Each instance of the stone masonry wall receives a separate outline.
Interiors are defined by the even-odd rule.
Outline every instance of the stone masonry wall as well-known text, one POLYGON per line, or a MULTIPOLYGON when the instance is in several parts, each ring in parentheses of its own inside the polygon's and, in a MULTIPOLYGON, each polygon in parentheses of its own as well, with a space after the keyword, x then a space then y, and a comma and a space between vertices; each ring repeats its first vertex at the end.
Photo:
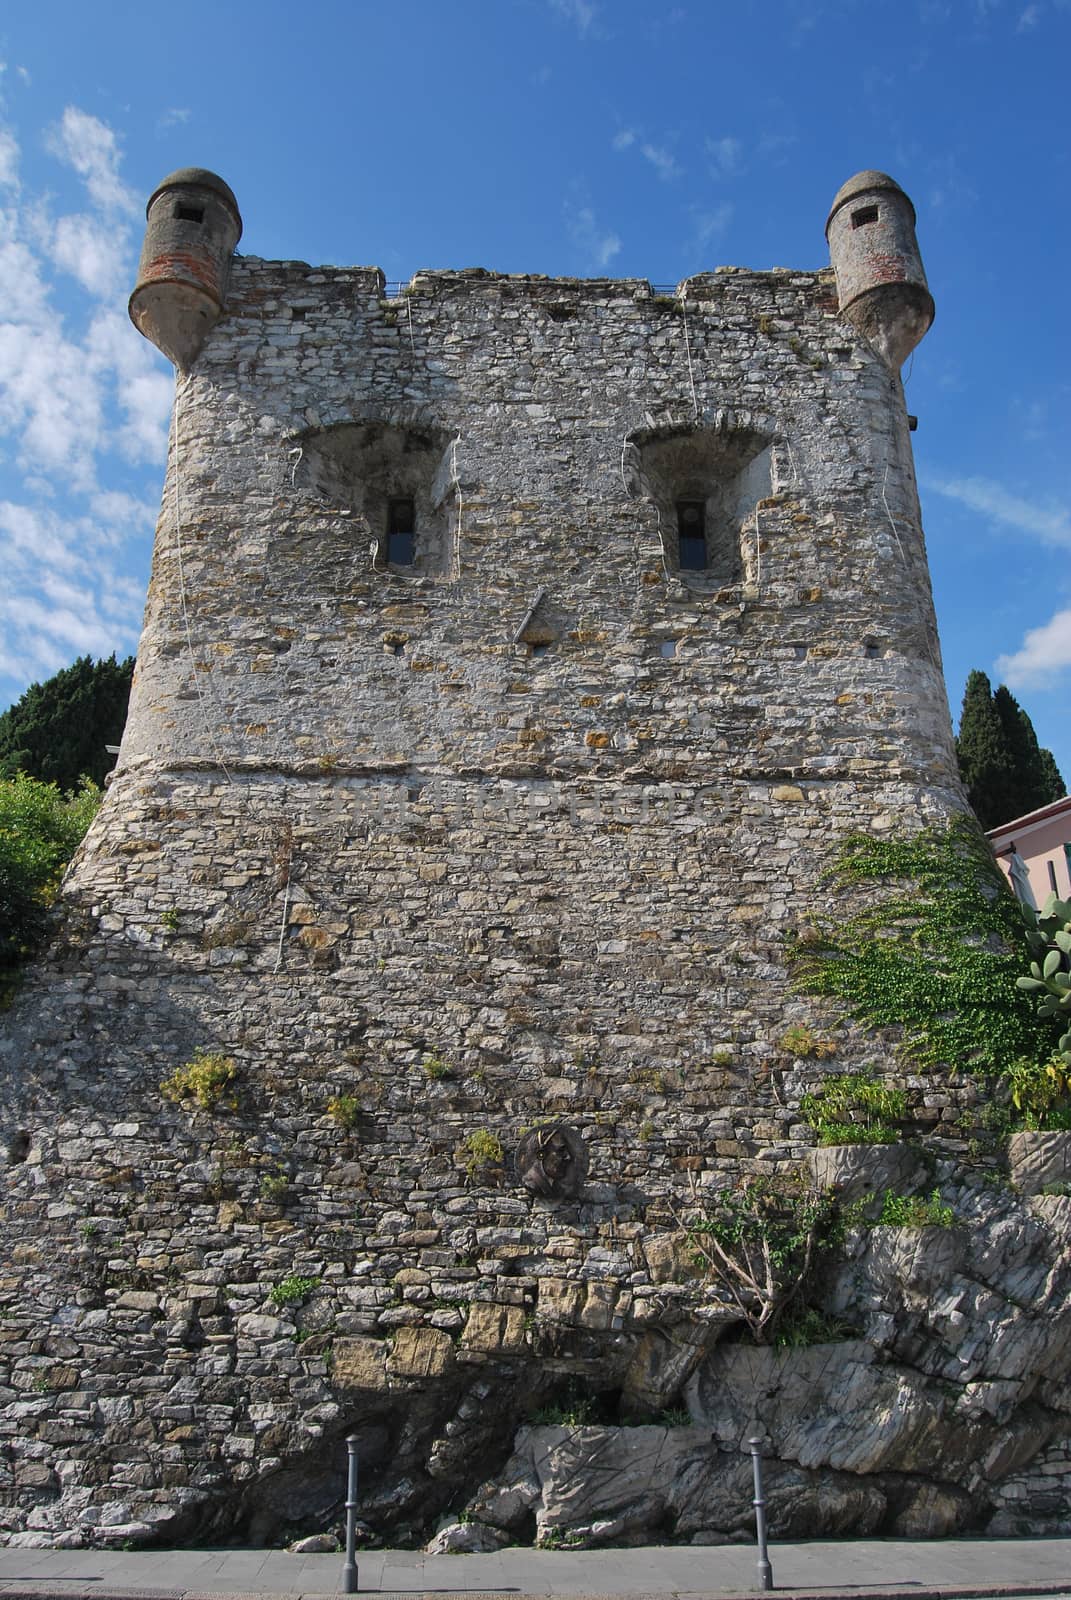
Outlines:
POLYGON ((835 1042, 838 1067, 870 1062, 909 1089, 915 1128, 952 1150, 969 1085, 897 1075, 881 1047, 791 993, 780 936, 832 902, 820 866, 846 832, 913 829, 961 810, 901 390, 872 349, 834 315, 829 274, 720 272, 660 298, 645 285, 427 272, 390 300, 378 271, 237 260, 226 315, 180 389, 130 720, 107 801, 67 879, 57 942, 19 999, 0 1043, 7 1148, 0 1283, 0 1521, 16 1539, 268 1537, 337 1503, 339 1439, 356 1425, 366 1466, 362 1516, 394 1536, 424 1528, 510 1455, 516 1423, 567 1382, 615 1392, 641 1417, 673 1403, 731 1317, 681 1249, 680 1212, 748 1172, 800 1164, 811 1141, 798 1098, 826 1069, 781 1047, 788 1023, 804 1020, 835 1042), (672 499, 690 496, 702 462, 724 468, 723 568, 710 575, 675 571, 672 499), (527 1129, 565 1122, 588 1163, 579 1192, 533 1195, 519 1154, 527 1129), (235 1081, 213 1109, 171 1103, 160 1085, 200 1049, 234 1061, 235 1081), (377 545, 391 483, 416 499, 418 560, 392 571, 377 545))

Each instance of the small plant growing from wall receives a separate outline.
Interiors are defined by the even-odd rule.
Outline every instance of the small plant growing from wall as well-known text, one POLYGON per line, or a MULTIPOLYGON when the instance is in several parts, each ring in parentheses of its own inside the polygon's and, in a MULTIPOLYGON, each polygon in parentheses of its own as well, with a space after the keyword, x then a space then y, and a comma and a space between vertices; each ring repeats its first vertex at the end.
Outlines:
POLYGON ((1004 1075, 1013 1105, 1019 1114, 1025 1128, 1036 1131, 1071 1130, 1071 1065, 1066 1051, 1060 1048, 1047 1061, 1037 1062, 1025 1058, 1013 1063, 1004 1075))
POLYGON ((354 1096, 347 1094, 341 1094, 330 1099, 327 1105, 327 1111, 337 1126, 345 1131, 350 1131, 356 1127, 360 1114, 360 1108, 358 1100, 354 1096))
POLYGON ((260 1193, 263 1199, 272 1204, 283 1206, 290 1197, 290 1186, 289 1177, 285 1172, 264 1173, 260 1180, 260 1193))
POLYGON ((449 1064, 439 1056, 434 1054, 430 1054, 423 1057, 422 1068, 427 1078, 432 1081, 439 1081, 453 1076, 453 1070, 449 1064))
POLYGON ((899 1137, 898 1123, 907 1115, 906 1097, 903 1091, 890 1089, 872 1075, 860 1073, 825 1079, 818 1092, 804 1095, 800 1102, 800 1112, 816 1133, 819 1145, 883 1144, 896 1142, 899 1137))
POLYGON ((936 1187, 928 1197, 917 1196, 907 1197, 899 1195, 891 1190, 885 1192, 878 1224, 909 1228, 948 1227, 954 1225, 955 1215, 952 1207, 942 1202, 939 1191, 936 1187))
POLYGON ((176 1104, 192 1101, 201 1109, 211 1111, 217 1109, 221 1102, 230 1109, 235 1109, 237 1100, 232 1096, 224 1102, 224 1093, 237 1076, 237 1068, 233 1059, 220 1053, 198 1048, 191 1059, 179 1067, 159 1085, 164 1098, 176 1104))
POLYGON ((794 1024, 788 1028, 779 1041, 779 1048, 786 1054, 799 1058, 827 1059, 836 1054, 836 1045, 833 1041, 819 1037, 806 1024, 794 1024))
POLYGON ((500 1139, 488 1129, 476 1129, 463 1140, 457 1151, 469 1179, 475 1179, 502 1167, 504 1160, 504 1152, 500 1139))
POLYGON ((319 1285, 320 1277, 295 1275, 290 1275, 283 1279, 270 1290, 269 1299, 273 1305, 280 1308, 290 1306, 300 1305, 319 1285))

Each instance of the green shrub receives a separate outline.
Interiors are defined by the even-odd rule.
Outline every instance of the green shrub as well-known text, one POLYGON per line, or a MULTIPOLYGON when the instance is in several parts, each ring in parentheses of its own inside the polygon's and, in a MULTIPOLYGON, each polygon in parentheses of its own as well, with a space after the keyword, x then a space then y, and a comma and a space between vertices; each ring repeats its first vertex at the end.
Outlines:
POLYGON ((878 1219, 878 1224, 905 1228, 944 1227, 952 1226, 955 1220, 954 1209, 941 1201, 939 1190, 935 1188, 929 1197, 904 1197, 888 1189, 883 1198, 881 1214, 878 1219))
POLYGON ((21 772, 0 782, 0 993, 12 987, 16 967, 32 957, 42 945, 47 926, 47 910, 54 898, 66 866, 99 809, 103 793, 86 778, 75 794, 66 797, 55 784, 42 782, 21 772))
POLYGON ((705 1265, 727 1302, 736 1306, 757 1344, 770 1342, 789 1307, 804 1296, 811 1276, 825 1247, 836 1243, 840 1236, 833 1195, 809 1186, 797 1174, 789 1177, 748 1177, 737 1188, 712 1195, 703 1210, 683 1223, 698 1265, 705 1265))
POLYGON ((819 1145, 879 1144, 896 1142, 900 1134, 896 1124, 907 1115, 906 1097, 903 1091, 890 1089, 870 1074, 860 1073, 825 1079, 817 1093, 803 1095, 800 1102, 801 1114, 817 1134, 819 1145))

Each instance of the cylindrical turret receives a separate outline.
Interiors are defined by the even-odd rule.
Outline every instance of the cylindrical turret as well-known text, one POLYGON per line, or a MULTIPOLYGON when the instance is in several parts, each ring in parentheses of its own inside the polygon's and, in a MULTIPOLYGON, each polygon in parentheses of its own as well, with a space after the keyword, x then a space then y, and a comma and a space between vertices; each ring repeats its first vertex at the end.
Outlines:
POLYGON ((222 178, 202 168, 185 168, 169 175, 150 197, 147 208, 147 225, 135 289, 129 303, 129 314, 140 332, 160 349, 179 369, 186 372, 196 359, 206 337, 222 312, 231 259, 243 228, 235 196, 222 178))
POLYGON ((896 371, 925 334, 934 318, 934 303, 927 284, 915 233, 916 214, 910 199, 893 179, 878 171, 860 171, 837 192, 825 229, 836 278, 840 312, 877 348, 888 365, 896 371))

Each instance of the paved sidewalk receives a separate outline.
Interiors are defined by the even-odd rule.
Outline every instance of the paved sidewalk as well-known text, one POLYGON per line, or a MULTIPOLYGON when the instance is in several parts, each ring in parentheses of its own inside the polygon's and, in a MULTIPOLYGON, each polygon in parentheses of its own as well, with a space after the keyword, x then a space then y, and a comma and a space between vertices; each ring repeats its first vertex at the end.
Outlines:
MULTIPOLYGON (((513 1548, 486 1555, 430 1556, 418 1551, 359 1551, 359 1591, 380 1596, 473 1596, 478 1598, 532 1596, 726 1596, 755 1590, 756 1554, 752 1545, 702 1547, 656 1547, 603 1551, 547 1551, 513 1548)), ((890 1596, 946 1600, 970 1596, 1071 1595, 1071 1539, 1035 1540, 847 1541, 773 1545, 770 1552, 775 1588, 782 1600, 829 1600, 841 1592, 869 1600, 890 1596)), ((0 1548, 0 1600, 107 1600, 107 1596, 196 1600, 209 1596, 330 1595, 339 1591, 343 1558, 336 1555, 299 1556, 276 1550, 172 1550, 129 1552, 0 1548)))

